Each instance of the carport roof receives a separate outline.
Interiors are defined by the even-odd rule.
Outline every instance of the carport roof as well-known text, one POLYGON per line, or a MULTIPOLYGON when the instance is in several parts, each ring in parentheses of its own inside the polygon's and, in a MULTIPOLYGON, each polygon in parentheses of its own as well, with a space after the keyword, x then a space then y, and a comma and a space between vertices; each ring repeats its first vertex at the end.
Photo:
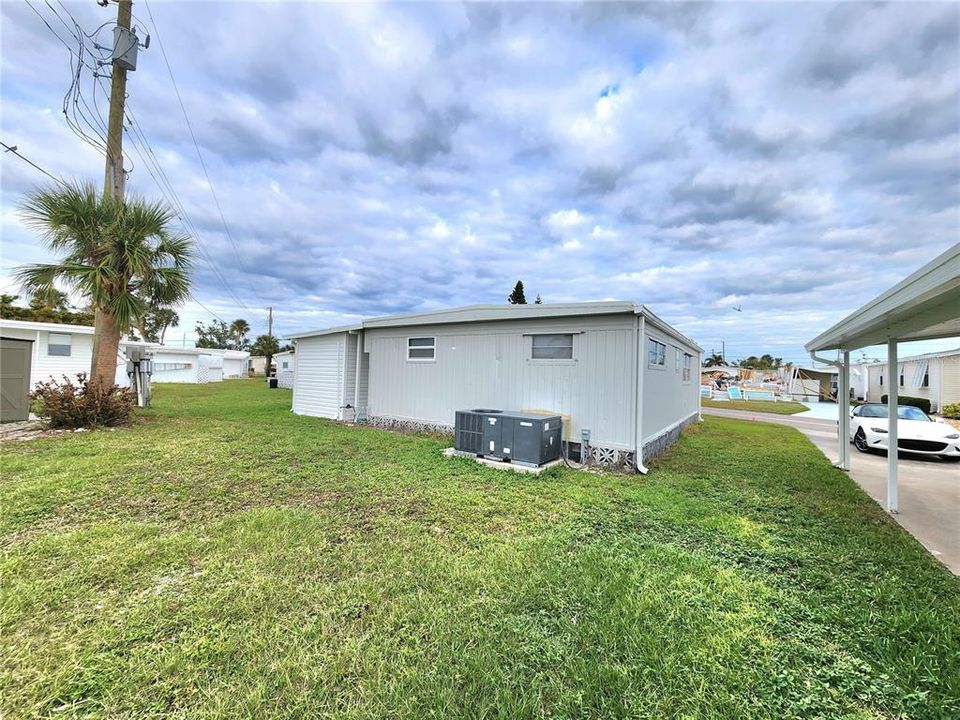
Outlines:
POLYGON ((891 339, 902 342, 960 336, 960 243, 958 243, 893 287, 859 309, 805 345, 808 352, 838 349, 849 350, 885 343, 891 339))

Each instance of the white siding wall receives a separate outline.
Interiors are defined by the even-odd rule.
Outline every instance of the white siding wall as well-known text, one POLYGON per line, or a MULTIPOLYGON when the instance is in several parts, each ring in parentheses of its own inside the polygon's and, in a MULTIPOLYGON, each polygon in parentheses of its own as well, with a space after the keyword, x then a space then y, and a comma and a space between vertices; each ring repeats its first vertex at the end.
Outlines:
POLYGON ((247 369, 248 367, 248 359, 236 359, 223 357, 223 377, 235 379, 248 377, 247 369))
POLYGON ((155 364, 155 368, 157 363, 164 363, 189 364, 187 368, 163 370, 155 369, 151 378, 151 383, 198 383, 198 375, 199 356, 193 354, 152 351, 152 358, 155 364))
POLYGON ((697 350, 684 344, 647 324, 642 345, 641 370, 643 374, 642 393, 642 403, 643 409, 641 430, 645 444, 673 426, 699 412, 699 370, 702 357, 697 350), (652 366, 648 363, 647 350, 647 338, 652 338, 666 345, 665 366, 652 366), (683 381, 683 353, 692 355, 689 381, 683 381), (677 358, 679 352, 679 364, 677 358))
POLYGON ((942 370, 940 370, 941 396, 943 405, 960 403, 960 355, 949 356, 935 361, 939 367, 942 361, 942 370))
POLYGON ((297 367, 294 379, 293 394, 293 411, 298 414, 325 417, 333 419, 342 419, 341 405, 345 405, 342 394, 345 368, 346 342, 346 332, 328 335, 299 339, 297 345, 297 367))
POLYGON ((48 332, 4 327, 2 331, 3 336, 18 339, 33 340, 30 383, 31 391, 38 381, 47 381, 52 377, 59 382, 63 382, 63 374, 74 380, 77 373, 89 373, 92 356, 92 335, 86 334, 71 333, 71 353, 69 357, 48 355, 48 332))
POLYGON ((612 315, 516 322, 495 322, 425 326, 410 328, 366 328, 364 348, 369 354, 368 415, 410 419, 452 426, 457 409, 484 407, 528 411, 544 411, 565 415, 566 436, 579 442, 581 429, 589 427, 593 443, 626 450, 633 449, 634 350, 636 333, 633 315, 612 315), (574 332, 574 360, 531 360, 531 333, 574 332), (419 362, 406 360, 407 337, 436 336, 436 362, 419 362))
MULTIPOLYGON (((933 411, 939 411, 941 398, 944 405, 960 401, 960 354, 942 357, 934 357, 918 361, 907 361, 900 363, 903 367, 904 384, 898 387, 898 394, 930 399, 933 411), (917 367, 926 363, 929 379, 929 387, 912 387, 917 367)), ((880 402, 883 395, 889 392, 891 381, 899 382, 899 374, 890 375, 886 364, 874 364, 867 367, 869 375, 868 402, 880 402), (883 385, 879 385, 879 378, 882 373, 883 385)))

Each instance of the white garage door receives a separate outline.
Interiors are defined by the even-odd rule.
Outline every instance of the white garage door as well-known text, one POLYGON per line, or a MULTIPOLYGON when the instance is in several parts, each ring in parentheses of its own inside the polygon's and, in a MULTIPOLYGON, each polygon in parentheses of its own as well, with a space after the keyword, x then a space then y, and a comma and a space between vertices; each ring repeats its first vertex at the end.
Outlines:
POLYGON ((296 351, 296 368, 294 382, 293 411, 298 414, 340 419, 341 415, 343 375, 344 369, 344 334, 337 334, 310 338, 305 338, 298 341, 296 351))

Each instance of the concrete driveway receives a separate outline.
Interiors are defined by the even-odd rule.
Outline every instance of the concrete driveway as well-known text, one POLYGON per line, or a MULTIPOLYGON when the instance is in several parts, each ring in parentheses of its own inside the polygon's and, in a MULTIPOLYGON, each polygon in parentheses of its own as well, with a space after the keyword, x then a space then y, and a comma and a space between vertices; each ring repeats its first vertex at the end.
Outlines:
MULTIPOLYGON (((894 519, 909 532, 935 556, 956 574, 960 574, 960 463, 924 457, 901 454, 898 480, 900 512, 893 515, 894 519)), ((713 408, 703 408, 702 413, 732 418, 789 425, 801 431, 834 463, 838 462, 837 421, 804 417, 805 413, 789 416, 783 416, 764 413, 713 408)), ((851 476, 881 507, 885 506, 887 470, 887 458, 885 453, 869 454, 860 453, 851 447, 851 476)))

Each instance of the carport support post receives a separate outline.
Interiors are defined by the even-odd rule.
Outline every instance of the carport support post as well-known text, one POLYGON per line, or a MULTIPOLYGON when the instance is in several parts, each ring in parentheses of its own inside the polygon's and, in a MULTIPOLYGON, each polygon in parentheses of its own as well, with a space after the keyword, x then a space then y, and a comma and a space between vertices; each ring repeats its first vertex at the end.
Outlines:
POLYGON ((843 351, 842 363, 839 369, 838 403, 839 435, 839 458, 841 470, 850 471, 850 446, 849 437, 850 419, 849 388, 850 381, 849 368, 849 351, 843 351))
POLYGON ((897 353, 897 338, 889 338, 888 344, 888 444, 887 511, 893 513, 898 513, 898 490, 897 486, 898 456, 898 414, 897 409, 898 401, 899 371, 897 353))

